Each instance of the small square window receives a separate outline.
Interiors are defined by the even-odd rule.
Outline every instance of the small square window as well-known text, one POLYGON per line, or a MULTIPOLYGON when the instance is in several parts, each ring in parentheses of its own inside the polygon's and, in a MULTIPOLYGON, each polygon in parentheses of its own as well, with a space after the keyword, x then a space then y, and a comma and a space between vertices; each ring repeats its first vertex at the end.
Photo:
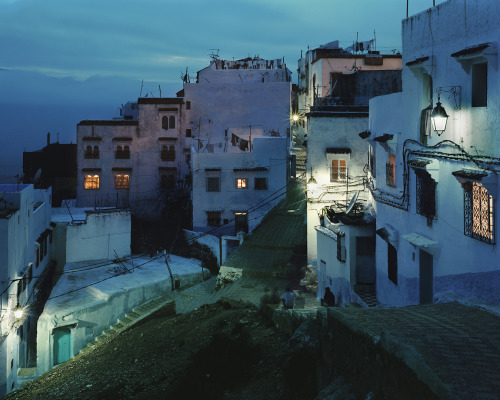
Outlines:
POLYGON ((186 101, 186 110, 190 110, 191 108, 191 101, 186 101))
POLYGON ((187 128, 189 129, 186 129, 186 137, 192 137, 192 133, 191 129, 187 128))
POLYGON ((221 224, 221 212, 207 212, 207 225, 210 226, 220 226, 221 224))
POLYGON ((268 183, 267 178, 255 178, 254 185, 255 190, 267 190, 268 188, 268 183))
POLYGON ((247 179, 245 178, 237 178, 236 181, 236 188, 239 189, 246 189, 247 187, 247 179))
POLYGON ((334 159, 333 161, 332 159, 331 172, 331 179, 329 179, 333 182, 338 181, 345 181, 347 178, 347 171, 346 160, 342 159, 334 159))
POLYGON ((218 177, 207 177, 207 192, 220 192, 220 178, 218 177))

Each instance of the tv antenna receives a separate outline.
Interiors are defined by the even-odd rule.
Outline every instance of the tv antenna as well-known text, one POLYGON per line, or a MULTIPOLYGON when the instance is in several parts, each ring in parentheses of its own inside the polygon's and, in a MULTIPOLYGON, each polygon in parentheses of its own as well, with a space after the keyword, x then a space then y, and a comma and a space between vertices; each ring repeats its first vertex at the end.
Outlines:
POLYGON ((213 62, 214 62, 219 59, 219 49, 210 49, 211 52, 213 52, 209 55, 212 61, 213 62), (216 54, 215 52, 216 50, 216 54))

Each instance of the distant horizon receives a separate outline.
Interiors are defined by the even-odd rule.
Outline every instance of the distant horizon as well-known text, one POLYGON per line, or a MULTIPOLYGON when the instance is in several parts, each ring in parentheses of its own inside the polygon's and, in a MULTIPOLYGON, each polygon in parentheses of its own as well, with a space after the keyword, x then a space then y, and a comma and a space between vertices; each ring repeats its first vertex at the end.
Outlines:
MULTIPOLYGON (((0 0, 0 45, 5 53, 0 65, 0 134, 3 144, 0 149, 0 182, 15 182, 15 175, 22 172, 22 152, 39 150, 45 146, 47 131, 55 138, 58 131, 61 143, 76 142, 76 123, 86 119, 111 119, 116 116, 121 105, 138 98, 144 80, 143 95, 158 97, 161 88, 161 97, 174 97, 182 87, 181 75, 187 68, 193 82, 197 71, 209 65, 211 52, 218 52, 221 59, 238 59, 257 56, 266 59, 284 59, 292 74, 292 82, 297 83, 296 68, 300 53, 335 40, 344 48, 352 44, 358 36, 360 41, 372 40, 376 34, 377 50, 389 54, 401 50, 401 20, 406 17, 406 0, 384 0, 383 4, 374 4, 369 0, 356 0, 349 3, 314 0, 306 7, 299 0, 266 2, 262 0, 234 1, 215 0, 209 3, 199 0, 161 2, 145 0, 138 7, 136 2, 125 0, 117 7, 115 2, 92 0, 69 4, 62 0, 48 0, 42 3, 35 0, 0 0)), ((409 15, 415 14, 432 7, 432 0, 409 0, 409 15)))

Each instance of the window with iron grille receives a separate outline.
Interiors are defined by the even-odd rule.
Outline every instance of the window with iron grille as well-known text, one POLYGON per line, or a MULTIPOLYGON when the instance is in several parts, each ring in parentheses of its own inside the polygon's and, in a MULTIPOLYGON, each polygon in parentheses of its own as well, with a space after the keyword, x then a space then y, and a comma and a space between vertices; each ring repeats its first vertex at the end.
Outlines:
POLYGON ((207 182, 206 191, 209 192, 220 192, 220 177, 207 177, 207 182))
POLYGON ((118 189, 129 189, 129 175, 115 175, 115 188, 118 189))
POLYGON ((255 178, 254 185, 255 190, 267 190, 268 188, 268 183, 267 178, 255 178))
POLYGON ((396 174, 395 169, 396 165, 395 164, 395 155, 393 154, 389 154, 389 161, 386 165, 386 184, 387 186, 396 187, 396 174))
POLYGON ((345 233, 343 232, 337 232, 337 257, 338 261, 343 262, 347 261, 346 260, 346 256, 345 239, 345 233))
POLYGON ((388 279, 391 280, 396 286, 398 283, 398 268, 397 255, 397 251, 395 247, 389 243, 388 244, 388 279))
POLYGON ((331 182, 342 181, 346 181, 347 177, 347 171, 346 160, 344 159, 334 159, 333 161, 332 159, 331 169, 330 180, 331 182))
POLYGON ((416 212, 421 215, 432 218, 436 216, 436 182, 431 178, 430 174, 426 171, 418 169, 415 169, 416 179, 416 212))
POLYGON ((221 224, 221 212, 211 211, 213 212, 207 212, 207 225, 210 226, 220 226, 221 224))
POLYGON ((475 182, 468 182, 463 185, 464 191, 464 234, 478 240, 491 244, 495 244, 494 231, 494 203, 493 198, 482 184, 475 182))
POLYGON ((84 189, 88 190, 89 189, 99 189, 99 175, 85 175, 84 180, 84 189))

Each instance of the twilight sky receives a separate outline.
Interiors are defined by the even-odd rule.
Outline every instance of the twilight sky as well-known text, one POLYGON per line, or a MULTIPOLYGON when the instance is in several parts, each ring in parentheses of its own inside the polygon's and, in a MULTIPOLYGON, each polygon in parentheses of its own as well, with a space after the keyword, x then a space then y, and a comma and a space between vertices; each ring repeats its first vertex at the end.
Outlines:
MULTIPOLYGON (((139 96, 144 81, 142 95, 159 96, 159 85, 163 96, 174 96, 182 87, 180 75, 188 67, 191 76, 209 64, 209 54, 217 48, 222 59, 242 58, 256 55, 268 59, 284 57, 295 84, 297 63, 301 51, 338 39, 342 47, 350 46, 359 32, 359 40, 371 40, 376 32, 377 49, 384 53, 391 53, 393 49, 401 50, 401 21, 406 15, 406 0, 133 0, 0 0, 0 183, 11 181, 13 176, 22 171, 22 151, 32 151, 44 147, 49 130, 54 141, 59 131, 60 143, 76 142, 76 124, 82 119, 109 119, 117 115, 120 105, 139 96)), ((409 16, 432 7, 433 0, 409 0, 409 16)))

